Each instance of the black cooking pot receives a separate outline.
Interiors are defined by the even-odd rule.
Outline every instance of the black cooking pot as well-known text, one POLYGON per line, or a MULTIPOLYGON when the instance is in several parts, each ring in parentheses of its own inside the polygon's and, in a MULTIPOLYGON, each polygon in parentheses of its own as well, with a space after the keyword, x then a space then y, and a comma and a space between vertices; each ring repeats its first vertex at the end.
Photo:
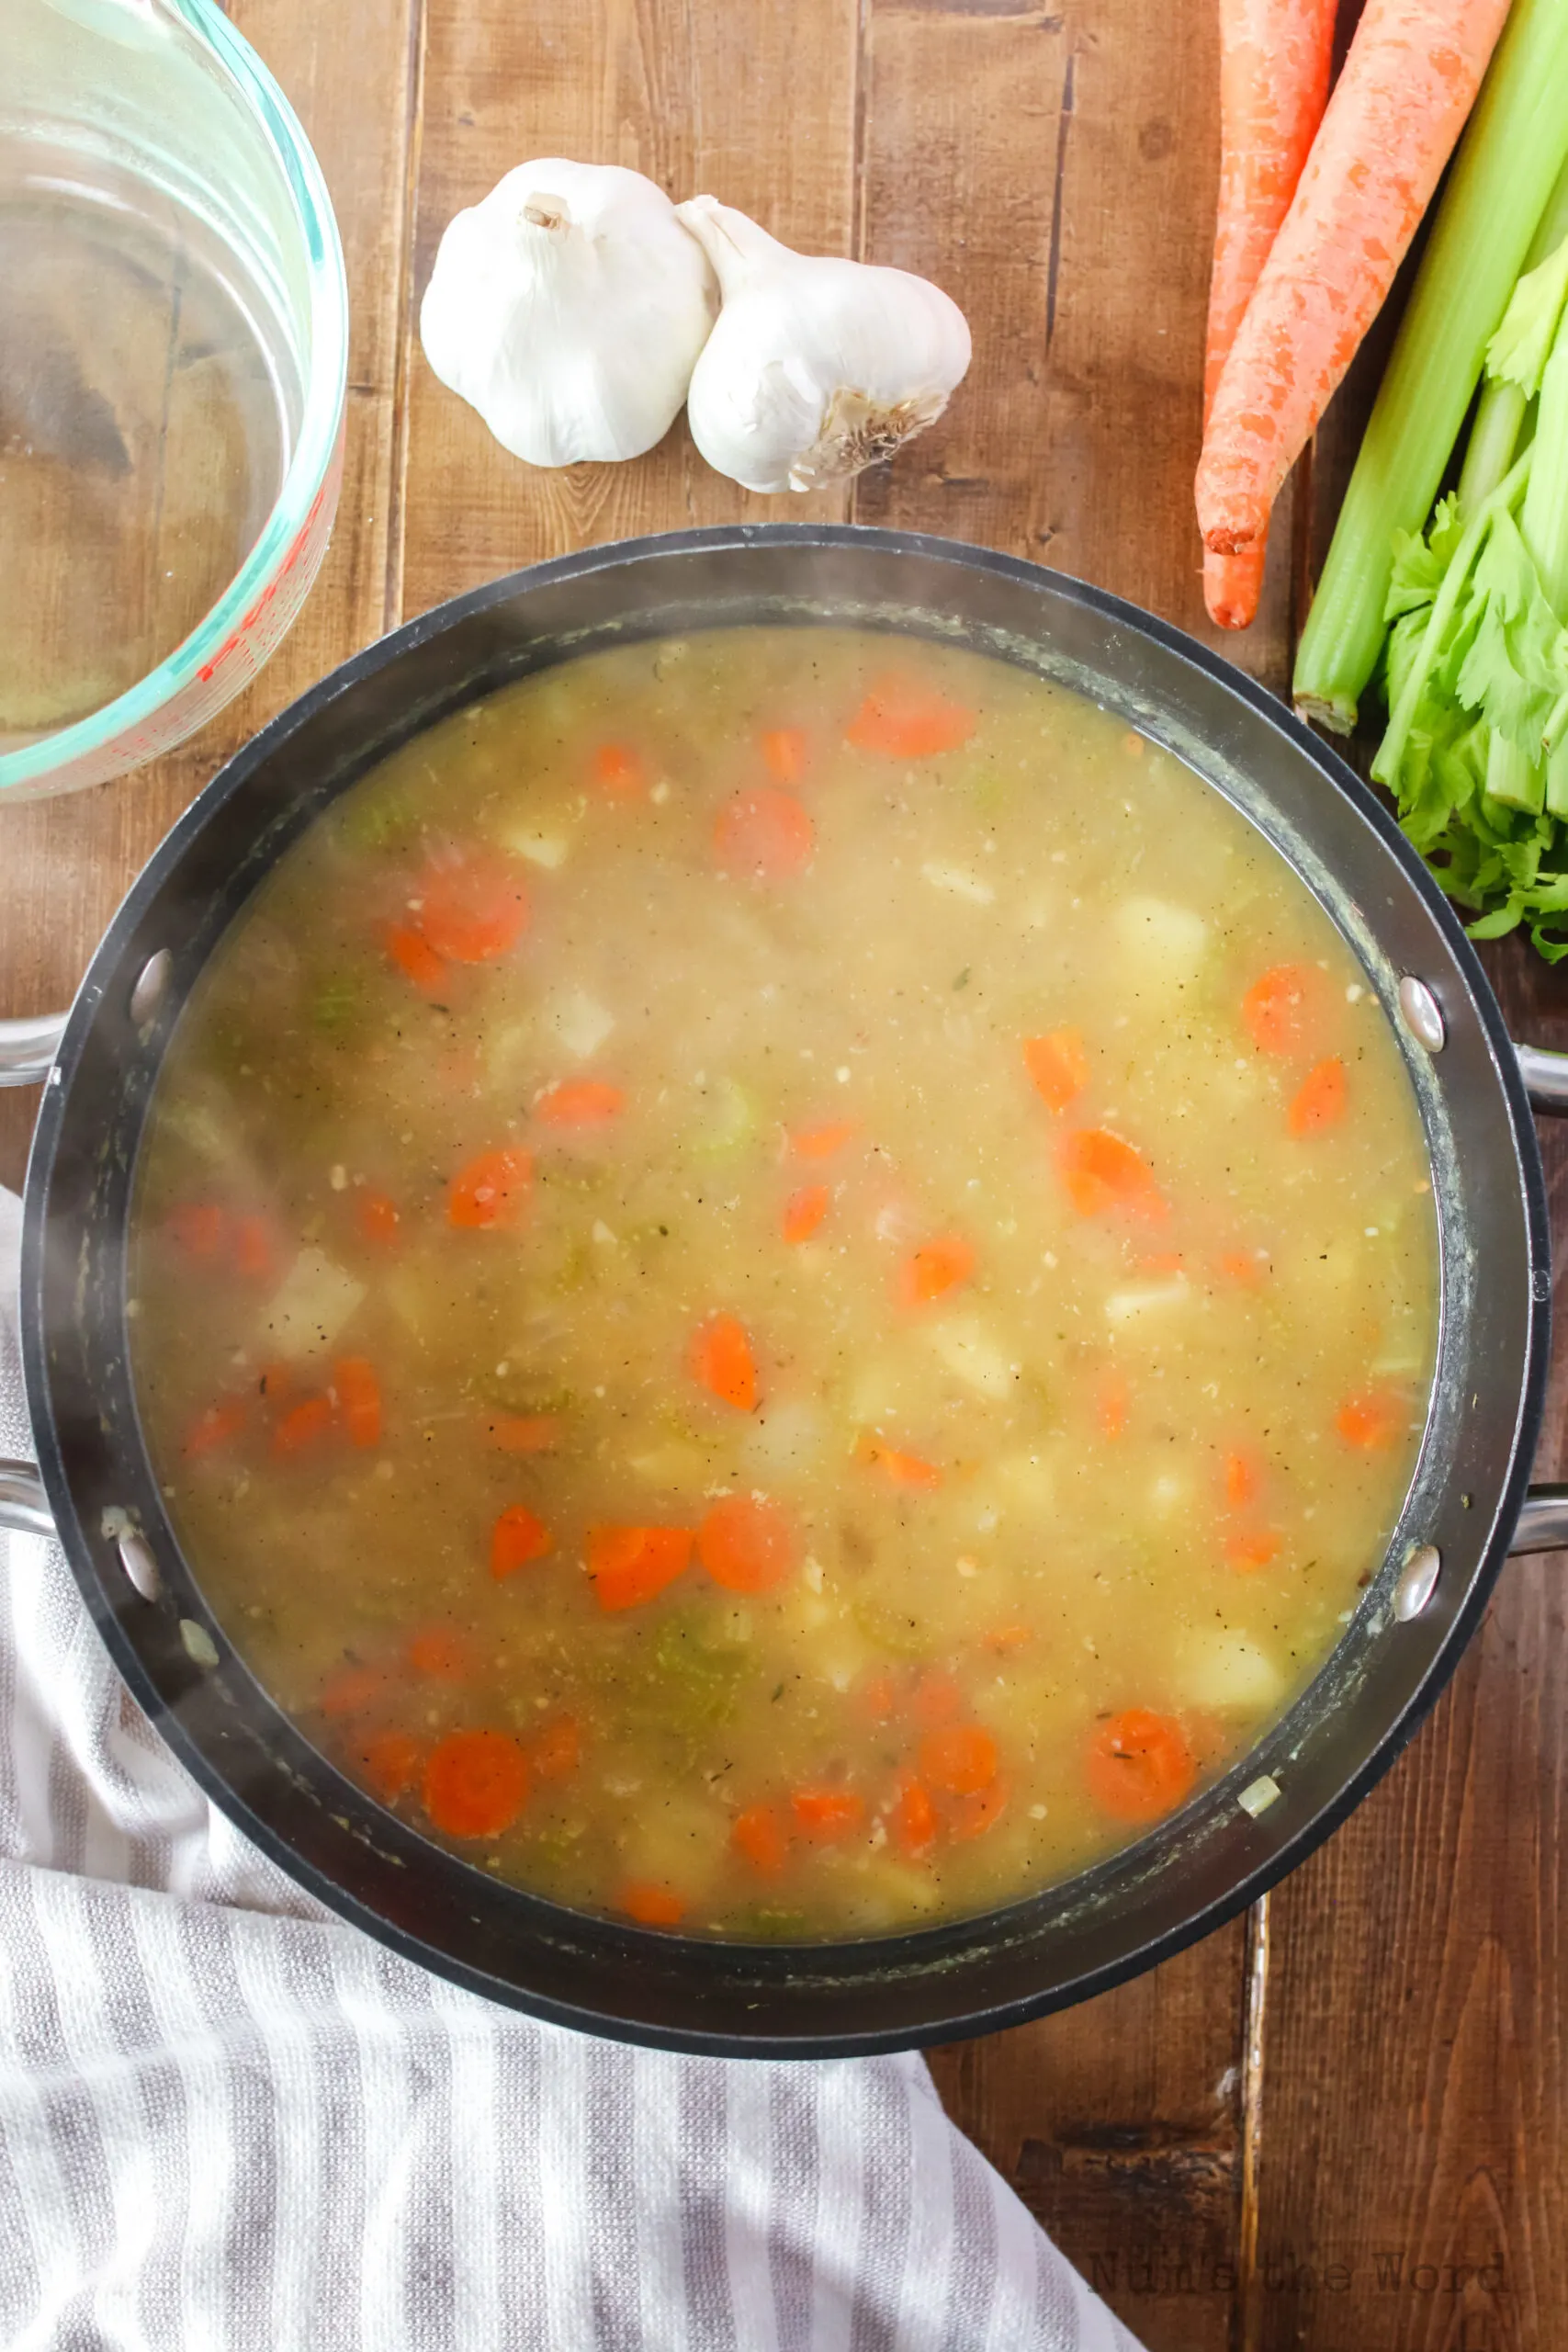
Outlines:
MULTIPOLYGON (((470 1989, 556 2020, 645 2042, 714 2053, 819 2056, 908 2046, 1006 2026, 1095 1994, 1210 1931, 1303 1859, 1386 1770, 1450 1674, 1508 1550, 1568 1545, 1568 1488, 1525 1495, 1547 1373, 1550 1269, 1542 1177, 1521 1068, 1479 965, 1442 896, 1371 793, 1272 698, 1190 640, 1112 597, 1028 564, 935 538, 807 524, 650 537, 540 566, 439 607, 367 650, 301 698, 228 763, 170 834, 130 892, 91 964, 49 1077, 28 1178, 22 1294, 26 1372, 43 1492, 11 1464, 0 1498, 13 1523, 54 1524, 102 1636, 135 1696, 208 1794, 300 1884, 389 1945, 470 1989), (137 1156, 161 1059, 192 984, 252 890, 323 807, 412 733, 507 680, 615 642, 744 622, 856 625, 969 645, 1077 688, 1187 762, 1245 813, 1302 876, 1357 955, 1402 1044, 1424 1124, 1437 1203, 1443 1278, 1438 1363, 1424 1444, 1393 1540, 1337 1648, 1306 1691, 1247 1758, 1147 1838, 1073 1879, 985 1917, 829 1948, 719 1944, 575 1915, 469 1868, 375 1804, 303 1739, 231 1650, 170 1529, 141 1437, 127 1358, 127 1227, 137 1156), (1280 1792, 1257 1818, 1237 1801, 1265 1773, 1280 1792)), ((1538 1097, 1568 1097, 1568 1059, 1525 1056, 1538 1097)))

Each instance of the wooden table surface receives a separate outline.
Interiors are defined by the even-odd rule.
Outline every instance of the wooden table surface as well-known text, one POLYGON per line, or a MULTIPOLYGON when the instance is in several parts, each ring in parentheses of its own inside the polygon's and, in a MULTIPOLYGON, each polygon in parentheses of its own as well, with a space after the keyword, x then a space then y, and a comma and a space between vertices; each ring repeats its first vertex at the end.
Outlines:
MULTIPOLYGON (((0 1009, 21 1014, 65 1001, 124 888, 170 822, 230 751, 302 687, 406 615, 536 558, 645 530, 769 515, 841 517, 944 532, 1043 560, 1112 589, 1205 636, 1190 501, 1214 174, 1214 0, 235 0, 232 13, 288 90, 319 151, 346 246, 353 307, 345 483, 328 564, 288 641, 248 695, 155 769, 85 797, 0 814, 0 1009), (510 460, 424 366, 413 323, 440 231, 512 164, 540 153, 635 164, 679 197, 711 189, 794 244, 898 264, 934 277, 961 300, 974 326, 975 366, 946 419, 897 465, 847 492, 774 501, 744 494, 698 461, 681 425, 641 462, 542 475, 510 460)), ((1252 1913, 1149 1976, 1061 2018, 932 2056, 944 2099, 1061 2244, 1155 2352, 1560 2352, 1568 2346, 1567 1571, 1536 1559, 1514 1564, 1448 1695, 1397 1768, 1330 1844, 1252 1913)), ((1279 522, 1263 616, 1228 652, 1279 688, 1348 435, 1342 424, 1279 522)), ((1507 952, 1492 962, 1517 1035, 1568 1045, 1568 983, 1507 952)), ((19 1182, 35 1097, 0 1106, 0 1176, 19 1182)), ((1557 1383, 1541 1471, 1561 1476, 1565 1396, 1557 1383)), ((1560 1220, 1568 1151, 1545 1137, 1560 1220)))

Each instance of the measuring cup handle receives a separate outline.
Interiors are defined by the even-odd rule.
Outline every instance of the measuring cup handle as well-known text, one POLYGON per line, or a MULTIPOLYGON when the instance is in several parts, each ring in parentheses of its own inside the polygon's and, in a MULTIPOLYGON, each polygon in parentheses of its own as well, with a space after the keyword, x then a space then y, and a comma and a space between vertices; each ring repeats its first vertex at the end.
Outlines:
POLYGON ((0 1021, 0 1086, 19 1086, 41 1083, 51 1067, 69 1017, 63 1012, 0 1021))
MULTIPOLYGON (((1568 1550, 1568 1485, 1536 1484, 1528 1494, 1509 1548, 1512 1555, 1568 1550)), ((1514 1048, 1532 1108, 1542 1113, 1568 1115, 1568 1055, 1517 1044, 1514 1048)))

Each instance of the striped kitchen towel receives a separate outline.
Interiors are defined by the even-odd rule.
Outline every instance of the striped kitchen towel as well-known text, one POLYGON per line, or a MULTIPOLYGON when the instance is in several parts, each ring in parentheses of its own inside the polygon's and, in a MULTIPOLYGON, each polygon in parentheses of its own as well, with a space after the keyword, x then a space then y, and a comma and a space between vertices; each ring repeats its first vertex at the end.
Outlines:
MULTIPOLYGON (((0 1537, 0 2336, 8 2352, 1132 2352, 1138 2348, 944 2114, 918 2056, 816 2064, 723 2062, 649 2052, 537 2024, 448 1986, 333 1919, 247 1842, 192 1784, 117 1679, 57 1548, 36 1538, 0 1537)), ((29 1453, 14 1340, 17 1202, 0 1193, 0 1455, 29 1453)))

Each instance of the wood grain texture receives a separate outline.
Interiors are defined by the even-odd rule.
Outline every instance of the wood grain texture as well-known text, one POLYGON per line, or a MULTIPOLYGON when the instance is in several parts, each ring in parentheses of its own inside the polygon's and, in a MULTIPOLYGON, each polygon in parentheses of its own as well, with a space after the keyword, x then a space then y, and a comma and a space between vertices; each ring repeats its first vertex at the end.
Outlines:
MULTIPOLYGON (((540 155, 620 164, 642 171, 675 198, 716 191, 789 243, 815 251, 849 251, 853 228, 857 17, 854 0, 816 0, 790 8, 687 6, 679 0, 547 0, 525 12, 502 0, 429 0, 425 105, 415 245, 415 293, 422 296, 441 232, 457 210, 478 200, 509 167, 540 155)), ((409 614, 519 566, 583 546, 650 531, 765 517, 842 517, 848 503, 842 491, 781 498, 756 497, 711 471, 694 453, 682 417, 657 450, 633 464, 536 471, 502 451, 474 412, 434 379, 414 337, 410 345, 411 458, 405 504, 404 608, 409 614)))
POLYGON ((1151 1973, 1081 2007, 998 2037, 931 2052, 931 2068, 948 2110, 998 2166, 1058 2245, 1152 2352, 1229 2352, 1241 2285, 1242 2029, 1244 1930, 1239 1922, 1151 1973))
POLYGON ((964 305, 976 337, 974 363, 946 417, 890 470, 864 476, 857 487, 856 519, 953 532, 1090 579, 1162 614, 1278 687, 1287 669, 1291 518, 1281 511, 1258 623, 1242 638, 1213 629, 1205 616, 1192 495, 1217 171, 1217 34, 1208 8, 1188 8, 1174 40, 1169 11, 1142 0, 1082 0, 1049 12, 870 0, 863 79, 864 257, 931 275, 964 305))
MULTIPOLYGON (((409 138, 410 43, 414 0, 359 0, 353 11, 305 9, 295 0, 236 0, 229 12, 286 87, 318 153, 335 208, 351 287, 351 328, 345 469, 337 518, 325 564, 288 638, 254 684, 187 743, 133 775, 61 800, 0 810, 0 972, 6 1012, 26 1014, 69 1002, 96 943, 133 877, 175 819, 235 748, 321 674, 381 631, 385 621, 390 471, 407 226, 401 198, 409 138)), ((38 1101, 35 1091, 0 1091, 0 1182, 19 1184, 38 1101)))
MULTIPOLYGON (((1546 2352, 1568 2341, 1568 1579, 1560 1558, 1510 1562, 1480 1634, 1431 1720, 1390 1777, 1320 1853, 1274 1893, 1263 2068, 1258 2261, 1244 2352, 1546 2352)), ((1568 1050, 1568 989, 1517 942, 1485 952, 1514 1035, 1568 1050)), ((1568 1363, 1557 1350, 1537 1475, 1563 1476, 1568 1363)), ((1540 1129, 1556 1234, 1568 1230, 1568 1130, 1550 1121, 1540 1129)), ((1568 1265, 1559 1240, 1558 1313, 1568 1265)))

